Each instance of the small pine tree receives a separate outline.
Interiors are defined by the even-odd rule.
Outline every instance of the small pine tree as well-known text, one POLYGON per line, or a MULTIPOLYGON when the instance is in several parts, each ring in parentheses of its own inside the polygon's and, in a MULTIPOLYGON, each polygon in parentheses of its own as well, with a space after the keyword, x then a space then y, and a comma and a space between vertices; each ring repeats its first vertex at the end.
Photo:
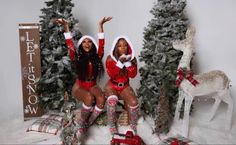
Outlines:
MULTIPOLYGON (((137 91, 138 95, 141 100, 141 110, 146 114, 152 117, 157 122, 161 120, 161 116, 158 116, 158 114, 160 107, 157 107, 159 102, 160 92, 160 86, 164 85, 166 91, 165 95, 169 100, 170 108, 169 115, 174 116, 176 102, 178 98, 178 88, 175 86, 176 72, 179 61, 182 55, 181 52, 174 50, 171 43, 174 40, 179 39, 181 40, 185 38, 185 33, 187 29, 188 24, 188 20, 185 15, 184 10, 186 4, 186 0, 158 0, 151 11, 154 16, 154 18, 149 21, 147 26, 144 30, 144 40, 143 49, 140 55, 140 62, 144 61, 144 66, 140 68, 141 82, 140 80, 141 85, 137 91)), ((158 133, 164 133, 165 130, 169 130, 169 124, 163 124, 162 131, 158 133)), ((156 126, 155 132, 159 132, 157 130, 161 125, 156 126)))
POLYGON ((70 26, 69 26, 72 31, 72 35, 76 41, 82 36, 78 29, 77 25, 78 21, 72 16, 72 7, 75 5, 69 0, 50 0, 52 1, 45 2, 47 7, 42 9, 41 8, 42 14, 40 22, 41 27, 40 36, 41 34, 40 44, 41 54, 42 76, 37 84, 37 91, 40 96, 40 103, 43 104, 46 109, 53 110, 60 110, 63 104, 63 97, 65 92, 69 92, 69 98, 72 99, 71 95, 71 91, 75 78, 75 73, 71 62, 67 52, 67 48, 63 34, 63 27, 56 24, 55 20, 59 18, 63 18, 69 21, 70 26))

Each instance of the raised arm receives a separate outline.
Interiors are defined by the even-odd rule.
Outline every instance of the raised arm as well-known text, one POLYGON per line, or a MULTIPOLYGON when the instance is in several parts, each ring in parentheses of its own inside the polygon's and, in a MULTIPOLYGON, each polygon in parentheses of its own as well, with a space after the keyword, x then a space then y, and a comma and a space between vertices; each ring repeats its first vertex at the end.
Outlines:
POLYGON ((113 18, 111 17, 103 17, 99 22, 99 33, 103 33, 104 31, 103 27, 104 23, 105 23, 111 20, 113 18))
POLYGON ((66 20, 62 19, 57 19, 55 22, 59 24, 63 25, 64 29, 65 34, 66 32, 70 32, 68 22, 66 20))
POLYGON ((64 33, 65 31, 64 35, 66 40, 66 42, 68 49, 69 55, 71 60, 74 61, 76 60, 76 48, 72 39, 71 32, 70 34, 69 26, 67 21, 63 19, 57 19, 55 22, 59 24, 63 25, 64 29, 64 33))
POLYGON ((98 48, 99 46, 98 51, 98 55, 101 60, 104 54, 104 47, 105 43, 104 34, 104 30, 103 26, 104 24, 112 19, 112 17, 103 17, 99 22, 98 29, 99 33, 98 34, 98 40, 99 38, 98 42, 99 44, 98 48))

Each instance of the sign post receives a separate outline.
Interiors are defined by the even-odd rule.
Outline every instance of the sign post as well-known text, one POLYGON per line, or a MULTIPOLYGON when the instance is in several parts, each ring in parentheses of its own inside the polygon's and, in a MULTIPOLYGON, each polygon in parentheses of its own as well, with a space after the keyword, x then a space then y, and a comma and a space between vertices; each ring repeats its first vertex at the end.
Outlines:
POLYGON ((39 99, 37 94, 36 93, 36 85, 37 79, 38 81, 41 76, 41 62, 40 53, 39 42, 40 38, 39 31, 39 25, 34 23, 30 23, 32 24, 19 24, 19 30, 20 48, 21 60, 22 80, 23 104, 24 116, 24 120, 27 120, 31 118, 39 117, 43 114, 43 110, 41 106, 39 106, 39 99))

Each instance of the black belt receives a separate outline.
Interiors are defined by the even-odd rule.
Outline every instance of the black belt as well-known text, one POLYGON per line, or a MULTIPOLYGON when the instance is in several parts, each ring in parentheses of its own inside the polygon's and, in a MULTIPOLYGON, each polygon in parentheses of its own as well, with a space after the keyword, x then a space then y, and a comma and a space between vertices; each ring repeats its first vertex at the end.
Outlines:
POLYGON ((96 80, 93 78, 87 78, 84 80, 77 79, 83 82, 94 82, 96 80))
POLYGON ((123 87, 129 83, 129 81, 123 82, 118 82, 111 80, 110 80, 112 83, 119 87, 123 87))
POLYGON ((89 82, 94 82, 96 80, 93 78, 89 79, 89 78, 84 81, 89 82))

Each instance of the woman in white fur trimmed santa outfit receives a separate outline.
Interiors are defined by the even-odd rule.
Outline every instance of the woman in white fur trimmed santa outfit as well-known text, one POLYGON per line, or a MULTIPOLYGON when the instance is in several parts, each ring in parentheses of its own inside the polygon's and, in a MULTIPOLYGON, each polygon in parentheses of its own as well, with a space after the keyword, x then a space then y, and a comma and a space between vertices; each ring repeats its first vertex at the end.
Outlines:
POLYGON ((69 30, 69 26, 67 21, 63 19, 56 20, 56 22, 64 26, 64 34, 66 41, 70 58, 76 67, 77 78, 73 86, 72 91, 72 95, 77 99, 83 102, 81 113, 81 116, 78 122, 75 122, 76 126, 75 137, 80 140, 81 135, 86 133, 88 126, 90 126, 100 114, 104 108, 105 100, 106 100, 103 92, 97 84, 97 79, 101 74, 103 69, 102 60, 104 53, 104 42, 105 44, 104 35, 103 24, 112 19, 111 17, 104 17, 99 23, 99 31, 98 35, 99 41, 98 39, 99 44, 98 47, 95 40, 90 36, 86 35, 80 38, 77 44, 77 49, 75 46, 71 34, 69 30), (96 103, 95 107, 92 107, 93 103, 96 103))
POLYGON ((105 87, 105 94, 107 97, 107 109, 108 123, 110 127, 110 130, 111 134, 117 133, 116 118, 116 107, 118 100, 118 99, 122 99, 128 105, 128 109, 131 129, 133 130, 136 135, 137 131, 137 123, 139 111, 139 106, 137 98, 134 91, 130 85, 129 84, 129 80, 130 78, 134 78, 137 74, 137 61, 134 55, 134 53, 133 46, 130 40, 125 36, 119 36, 114 40, 110 54, 107 58, 106 61, 106 70, 110 78, 105 87))

